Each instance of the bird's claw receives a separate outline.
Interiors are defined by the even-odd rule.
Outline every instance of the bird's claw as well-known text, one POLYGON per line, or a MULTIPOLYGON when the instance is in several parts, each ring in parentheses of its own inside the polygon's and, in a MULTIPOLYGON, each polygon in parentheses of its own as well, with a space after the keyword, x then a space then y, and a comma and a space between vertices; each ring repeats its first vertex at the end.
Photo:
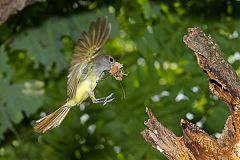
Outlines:
POLYGON ((112 99, 106 99, 108 100, 104 101, 103 106, 110 102, 114 100, 114 98, 110 98, 112 99))
POLYGON ((94 99, 96 100, 92 103, 103 103, 103 106, 112 101, 113 100, 115 99, 113 98, 112 97, 114 93, 111 93, 109 96, 97 99, 94 99))

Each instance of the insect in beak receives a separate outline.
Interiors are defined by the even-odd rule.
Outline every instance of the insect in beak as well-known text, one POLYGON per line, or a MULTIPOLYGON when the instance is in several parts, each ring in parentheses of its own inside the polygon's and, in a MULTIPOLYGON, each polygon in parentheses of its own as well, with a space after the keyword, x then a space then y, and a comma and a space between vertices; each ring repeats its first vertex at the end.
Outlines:
POLYGON ((123 64, 118 63, 120 62, 115 62, 111 67, 109 73, 110 71, 110 73, 116 80, 120 80, 121 81, 123 76, 127 76, 128 75, 124 72, 123 68, 123 64))

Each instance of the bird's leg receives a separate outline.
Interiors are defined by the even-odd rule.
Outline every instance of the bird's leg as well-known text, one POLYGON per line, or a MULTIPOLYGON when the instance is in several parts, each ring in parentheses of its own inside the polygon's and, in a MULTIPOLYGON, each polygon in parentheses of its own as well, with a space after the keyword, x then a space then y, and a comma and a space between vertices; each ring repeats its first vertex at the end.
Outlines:
POLYGON ((112 92, 109 96, 108 96, 101 98, 97 98, 99 99, 95 98, 94 92, 92 91, 91 91, 87 94, 89 94, 89 96, 91 99, 93 103, 103 103, 103 105, 105 105, 109 102, 110 102, 115 98, 112 98, 113 94, 112 92))

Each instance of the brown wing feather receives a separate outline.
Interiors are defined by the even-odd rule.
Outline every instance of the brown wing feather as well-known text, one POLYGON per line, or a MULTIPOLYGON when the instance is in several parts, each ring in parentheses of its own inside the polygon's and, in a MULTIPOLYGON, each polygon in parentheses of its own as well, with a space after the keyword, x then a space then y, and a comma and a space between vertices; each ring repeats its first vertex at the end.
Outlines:
POLYGON ((77 86, 79 82, 84 77, 86 77, 86 72, 88 65, 93 58, 95 58, 105 43, 109 36, 111 29, 111 24, 108 22, 107 17, 103 17, 105 18, 99 18, 94 22, 91 23, 88 33, 84 32, 81 35, 81 37, 75 47, 74 52, 72 59, 68 77, 68 85, 67 83, 68 88, 67 90, 69 98, 71 98, 75 96, 77 86), (82 71, 85 70, 84 72, 82 71))

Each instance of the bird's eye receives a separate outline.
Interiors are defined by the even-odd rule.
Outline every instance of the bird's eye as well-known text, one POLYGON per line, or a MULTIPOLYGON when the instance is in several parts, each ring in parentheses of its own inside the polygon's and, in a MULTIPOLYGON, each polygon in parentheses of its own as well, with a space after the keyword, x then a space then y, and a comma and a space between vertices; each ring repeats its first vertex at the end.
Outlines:
POLYGON ((111 57, 109 58, 110 62, 113 62, 115 60, 111 57))

